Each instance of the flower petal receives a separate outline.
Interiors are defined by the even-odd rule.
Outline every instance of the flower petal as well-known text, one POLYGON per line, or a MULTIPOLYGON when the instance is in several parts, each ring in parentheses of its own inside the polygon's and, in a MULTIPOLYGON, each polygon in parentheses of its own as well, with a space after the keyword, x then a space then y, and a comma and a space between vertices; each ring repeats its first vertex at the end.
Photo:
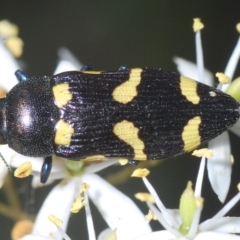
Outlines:
POLYGON ((216 223, 214 228, 212 230, 220 232, 229 233, 240 233, 240 217, 223 217, 216 223))
MULTIPOLYGON (((198 81, 199 81, 199 75, 197 65, 194 63, 179 57, 174 57, 173 60, 174 62, 177 66, 177 68, 181 75, 194 79, 198 81)), ((205 69, 204 74, 204 83, 210 86, 213 86, 214 80, 213 74, 209 71, 205 69)))
MULTIPOLYGON (((0 159, 0 187, 1 189, 4 183, 4 180, 8 172, 8 169, 4 162, 3 162, 1 158, 0 159)), ((0 151, 3 155, 2 150, 3 148, 1 147, 6 145, 1 145, 0 147, 0 151)), ((8 158, 7 161, 6 159, 4 159, 8 162, 8 158)), ((5 158, 5 157, 3 154, 4 158, 5 158)))
POLYGON ((88 193, 90 198, 96 206, 109 226, 113 229, 117 228, 117 232, 118 240, 124 240, 131 239, 134 237, 151 232, 151 229, 143 214, 141 212, 136 206, 133 201, 115 188, 104 180, 98 176, 93 174, 83 175, 83 181, 91 185, 88 193))
MULTIPOLYGON (((238 63, 240 55, 240 38, 239 38, 230 58, 228 62, 225 70, 224 73, 232 79, 238 63)), ((221 90, 225 92, 229 86, 231 84, 227 84, 222 86, 221 90)))
POLYGON ((223 202, 225 201, 229 188, 231 181, 232 164, 231 161, 230 145, 228 132, 224 132, 216 138, 210 141, 208 147, 214 151, 214 156, 210 159, 209 159, 207 163, 208 175, 211 185, 215 193, 217 194, 220 201, 223 202))
POLYGON ((108 228, 104 230, 99 234, 99 235, 97 239, 98 240, 106 240, 114 230, 113 230, 109 228, 108 228))
POLYGON ((29 234, 25 236, 24 237, 19 239, 20 240, 53 240, 53 239, 49 237, 49 238, 33 234, 29 234))
POLYGON ((2 80, 0 86, 4 88, 7 92, 8 91, 14 86, 17 84, 17 80, 14 74, 14 73, 19 67, 16 61, 10 53, 5 47, 3 43, 0 38, 0 66, 1 78, 2 80))
POLYGON ((77 60, 77 58, 66 48, 63 47, 59 49, 58 53, 60 60, 60 61, 57 66, 57 67, 54 72, 54 74, 57 74, 61 72, 76 70, 78 71, 82 68, 82 64, 77 60))
POLYGON ((231 234, 220 233, 218 232, 209 231, 207 232, 202 232, 198 234, 194 237, 194 240, 210 240, 214 239, 219 240, 239 240, 239 236, 231 234))
POLYGON ((45 200, 37 216, 32 233, 38 235, 46 237, 51 237, 54 239, 59 240, 63 239, 61 235, 54 224, 48 220, 48 215, 52 214, 60 218, 63 222, 61 229, 66 230, 70 214, 70 210, 72 202, 73 202, 74 196, 76 189, 76 182, 77 181, 73 180, 66 183, 65 184, 61 183, 54 187, 45 200))
MULTIPOLYGON (((179 239, 181 238, 178 238, 169 232, 165 230, 161 231, 153 232, 152 233, 144 235, 138 237, 133 239, 134 240, 161 240, 159 239, 163 240, 167 240, 179 239)), ((186 239, 186 240, 188 239, 184 237, 180 239, 186 239)))

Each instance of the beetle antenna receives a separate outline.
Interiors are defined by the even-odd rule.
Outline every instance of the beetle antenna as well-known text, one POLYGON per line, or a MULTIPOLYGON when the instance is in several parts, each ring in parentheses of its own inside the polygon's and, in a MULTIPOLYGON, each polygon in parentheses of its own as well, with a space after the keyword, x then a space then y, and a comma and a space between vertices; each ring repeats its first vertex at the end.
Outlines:
POLYGON ((12 168, 10 166, 5 159, 1 153, 0 151, 0 156, 2 159, 4 163, 10 172, 13 172, 12 168))

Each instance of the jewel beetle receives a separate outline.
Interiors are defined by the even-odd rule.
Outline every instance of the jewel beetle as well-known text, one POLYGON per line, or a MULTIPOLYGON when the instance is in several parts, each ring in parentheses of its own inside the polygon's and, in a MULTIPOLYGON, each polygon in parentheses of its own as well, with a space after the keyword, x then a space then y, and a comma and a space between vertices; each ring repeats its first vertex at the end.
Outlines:
POLYGON ((45 157, 41 173, 41 182, 46 182, 51 170, 52 154, 68 159, 77 161, 81 160, 126 159, 132 164, 137 164, 137 161, 166 159, 192 150, 214 138, 233 125, 239 118, 239 103, 230 96, 216 89, 175 73, 164 71, 160 69, 137 68, 129 69, 123 66, 117 71, 92 71, 89 66, 81 70, 65 72, 49 77, 30 77, 18 69, 15 74, 19 82, 16 86, 12 88, 5 98, 0 99, 0 144, 7 144, 18 153, 32 157, 45 157))

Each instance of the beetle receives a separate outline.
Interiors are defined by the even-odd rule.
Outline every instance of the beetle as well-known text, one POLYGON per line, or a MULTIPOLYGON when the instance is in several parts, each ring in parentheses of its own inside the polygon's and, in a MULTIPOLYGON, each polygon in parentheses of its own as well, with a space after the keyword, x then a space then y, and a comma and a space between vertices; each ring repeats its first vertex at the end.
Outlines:
POLYGON ((132 164, 136 164, 140 161, 166 159, 192 150, 214 138, 233 125, 239 118, 239 103, 230 96, 216 89, 175 73, 163 71, 162 69, 134 68, 121 67, 118 71, 93 71, 87 66, 81 70, 65 72, 49 77, 31 77, 19 70, 15 72, 19 83, 11 89, 5 98, 0 99, 0 144, 7 144, 18 153, 32 157, 45 157, 41 173, 41 182, 46 183, 51 170, 52 154, 68 159, 77 161, 81 160, 126 159, 132 164))

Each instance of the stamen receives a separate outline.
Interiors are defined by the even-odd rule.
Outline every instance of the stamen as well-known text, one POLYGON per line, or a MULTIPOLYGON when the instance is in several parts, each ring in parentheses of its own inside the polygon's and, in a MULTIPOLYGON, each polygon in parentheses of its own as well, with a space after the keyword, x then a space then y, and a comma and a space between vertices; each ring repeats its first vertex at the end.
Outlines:
POLYGON ((87 192, 84 192, 85 204, 86 219, 87 223, 88 233, 89 238, 87 239, 92 240, 96 240, 96 236, 94 228, 92 216, 90 207, 89 203, 88 194, 87 192))
POLYGON ((225 84, 229 84, 231 82, 231 78, 223 73, 219 72, 218 71, 215 75, 218 79, 220 83, 225 84))
POLYGON ((86 183, 83 183, 80 187, 80 194, 82 194, 90 189, 90 185, 86 183))
POLYGON ((17 26, 18 25, 13 24, 10 22, 6 20, 1 20, 0 23, 0 34, 6 36, 6 37, 17 36, 19 32, 19 30, 17 26))
POLYGON ((196 198, 201 197, 202 185, 204 173, 205 168, 205 164, 206 160, 205 157, 202 157, 202 158, 199 169, 197 179, 196 181, 195 194, 194 194, 196 198))
POLYGON ((196 32, 202 30, 204 28, 204 24, 202 23, 200 18, 194 18, 193 21, 194 19, 193 28, 194 32, 196 32))
POLYGON ((210 149, 206 148, 201 148, 203 149, 195 150, 192 154, 193 156, 202 157, 210 158, 214 156, 214 152, 210 149))
POLYGON ((144 168, 143 169, 139 168, 137 169, 132 173, 131 177, 145 177, 149 175, 150 171, 148 169, 144 168))
POLYGON ((9 37, 11 38, 7 38, 5 43, 7 47, 11 52, 14 56, 14 57, 18 58, 22 55, 23 51, 23 48, 24 44, 22 40, 20 38, 16 37, 9 37))
POLYGON ((52 214, 48 216, 48 219, 58 227, 61 227, 63 223, 61 219, 60 219, 54 215, 53 216, 52 214))
POLYGON ((63 222, 62 221, 62 220, 53 215, 49 215, 48 218, 51 222, 55 224, 58 230, 62 236, 65 240, 71 240, 69 236, 65 233, 61 227, 63 222))
POLYGON ((128 160, 126 159, 119 159, 118 161, 121 166, 128 164, 128 160))
MULTIPOLYGON (((231 55, 226 67, 224 73, 232 79, 240 56, 240 36, 238 40, 238 41, 232 53, 232 55, 231 55)), ((222 91, 225 92, 229 86, 229 84, 225 85, 224 84, 221 88, 222 91)), ((239 25, 237 23, 237 31, 239 25)))
POLYGON ((143 202, 146 202, 155 203, 155 199, 154 198, 151 194, 147 193, 137 193, 133 196, 135 196, 135 198, 143 202))
POLYGON ((196 33, 195 37, 196 53, 196 58, 197 66, 198 70, 199 78, 198 80, 203 83, 207 83, 204 80, 204 66, 203 53, 201 39, 201 31, 200 31, 204 26, 201 22, 199 18, 195 18, 194 21, 194 27, 193 25, 194 30, 196 33))
POLYGON ((14 172, 14 176, 20 178, 24 178, 29 176, 32 172, 32 164, 29 162, 25 162, 17 168, 14 172))
POLYGON ((153 187, 147 179, 148 178, 143 177, 142 179, 146 187, 150 193, 154 198, 157 206, 162 213, 165 218, 166 220, 167 218, 168 223, 173 226, 173 227, 178 228, 179 225, 176 219, 170 214, 169 214, 168 210, 167 210, 158 196, 158 195, 153 187))
POLYGON ((146 220, 150 221, 153 220, 158 220, 156 215, 155 215, 153 211, 149 210, 148 214, 146 215, 145 216, 146 220))
POLYGON ((81 196, 79 197, 73 202, 72 207, 70 210, 72 213, 78 213, 86 204, 86 200, 82 197, 81 196))

